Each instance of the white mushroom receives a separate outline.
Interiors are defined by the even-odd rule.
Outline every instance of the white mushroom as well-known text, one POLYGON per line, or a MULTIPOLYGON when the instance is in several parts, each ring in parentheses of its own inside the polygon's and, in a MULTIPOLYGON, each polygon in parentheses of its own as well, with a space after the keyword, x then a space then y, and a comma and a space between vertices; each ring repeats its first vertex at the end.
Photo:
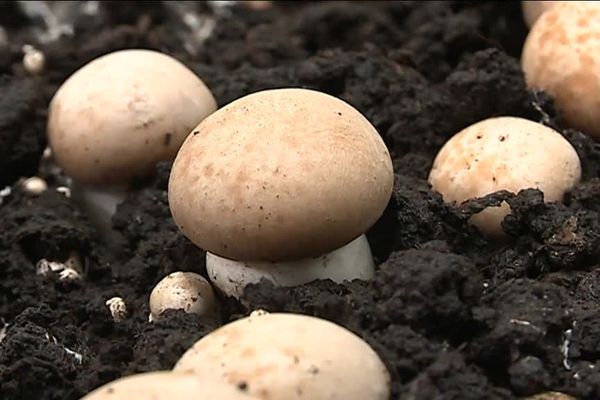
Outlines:
POLYGON ((227 324, 199 340, 183 355, 174 368, 175 372, 190 372, 209 380, 246 388, 247 392, 261 400, 275 399, 280 400, 327 400, 334 399, 357 400, 388 400, 390 393, 390 376, 382 361, 366 342, 342 327, 325 320, 297 314, 254 314, 249 317, 227 324))
POLYGON ((217 305, 213 290, 209 282, 200 275, 189 272, 174 272, 161 280, 152 291, 150 296, 149 305, 151 313, 151 321, 158 319, 163 312, 169 309, 180 309, 188 313, 197 314, 201 316, 207 316, 214 315, 217 305))
MULTIPOLYGON (((543 192, 545 201, 561 201, 565 193, 572 189, 581 179, 581 163, 575 150, 561 134, 541 124, 521 118, 509 117, 498 117, 483 120, 464 129, 449 140, 436 156, 429 178, 432 188, 442 194, 445 201, 459 204, 470 199, 484 196, 500 190, 505 190, 515 193, 528 188, 537 188, 543 192)), ((504 203, 499 207, 490 207, 473 216, 470 221, 483 232, 492 236, 500 236, 505 235, 500 224, 509 211, 509 205, 504 203)))
POLYGON ((45 180, 39 177, 34 176, 26 179, 22 183, 22 187, 24 191, 30 194, 35 195, 40 195, 47 190, 48 186, 45 180))
MULTIPOLYGON (((197 126, 181 147, 172 169, 169 184, 169 202, 173 218, 185 235, 197 245, 218 257, 243 262, 245 267, 256 265, 259 270, 273 262, 273 272, 239 273, 242 264, 219 262, 233 270, 223 272, 224 276, 266 276, 290 284, 325 277, 351 279, 372 276, 373 263, 364 238, 353 245, 345 246, 366 232, 382 214, 390 198, 393 185, 393 171, 390 155, 383 141, 375 129, 363 115, 347 103, 330 95, 306 89, 275 89, 255 93, 237 100, 217 111, 197 126), (324 260, 344 261, 356 257, 351 264, 323 269, 324 260), (287 279, 281 275, 282 271, 290 270, 294 266, 307 270, 287 279), (338 250, 335 256, 327 254, 338 250)), ((216 258, 208 256, 213 278, 216 258)), ((215 285, 225 292, 232 291, 215 281, 215 285)), ((244 282, 239 280, 232 285, 243 286, 244 282)))
POLYGON ((108 225, 116 206, 135 179, 145 177, 152 172, 157 162, 174 158, 180 146, 193 127, 216 109, 216 102, 206 85, 190 70, 174 58, 155 51, 134 49, 114 52, 100 57, 85 65, 66 80, 56 93, 49 106, 48 137, 54 159, 77 185, 72 188, 80 193, 72 196, 98 212, 91 212, 97 223, 108 225))
POLYGON ((164 371, 150 372, 120 378, 103 386, 84 396, 81 400, 259 400, 245 393, 243 389, 187 374, 180 374, 164 371))

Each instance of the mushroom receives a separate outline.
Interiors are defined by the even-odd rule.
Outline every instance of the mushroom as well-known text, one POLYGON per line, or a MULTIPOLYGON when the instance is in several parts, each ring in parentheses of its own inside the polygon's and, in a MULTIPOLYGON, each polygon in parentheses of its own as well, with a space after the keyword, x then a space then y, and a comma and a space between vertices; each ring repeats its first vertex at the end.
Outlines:
POLYGON ((183 310, 187 313, 197 314, 201 316, 207 316, 214 315, 216 308, 216 302, 212 287, 207 280, 200 275, 189 272, 174 272, 161 280, 153 289, 150 296, 149 305, 151 313, 150 317, 150 321, 158 319, 163 312, 169 309, 179 309, 183 310))
POLYGON ((597 67, 600 62, 600 54, 597 50, 600 33, 600 2, 590 1, 565 1, 558 4, 542 15, 530 31, 523 48, 521 62, 527 84, 530 88, 544 91, 553 96, 557 107, 569 125, 600 140, 600 71, 597 67))
POLYGON ((48 137, 52 153, 57 163, 73 181, 73 198, 79 201, 102 230, 110 229, 110 219, 117 205, 125 196, 133 181, 148 176, 158 161, 173 159, 189 131, 217 108, 216 102, 206 85, 190 70, 177 60, 165 54, 148 50, 133 49, 114 52, 95 59, 78 70, 63 83, 54 96, 49 106, 48 137))
POLYGON ((242 389, 206 379, 202 379, 196 376, 187 374, 178 374, 168 371, 159 371, 155 372, 147 372, 118 379, 99 388, 84 396, 81 400, 169 400, 173 399, 180 400, 259 400, 245 393, 242 389))
POLYGON ((199 340, 179 359, 174 368, 175 372, 193 373, 202 378, 216 382, 222 382, 244 388, 247 392, 261 400, 273 399, 284 400, 308 399, 315 400, 337 399, 356 400, 387 400, 390 395, 390 376, 384 364, 372 348, 360 338, 344 328, 326 320, 304 315, 279 313, 263 313, 256 313, 221 327, 199 340))
MULTIPOLYGON (((537 188, 543 192, 545 201, 561 201, 565 193, 574 187, 581 179, 581 163, 575 150, 561 134, 541 124, 521 118, 511 117, 498 117, 484 120, 470 126, 458 133, 445 144, 436 156, 429 178, 432 188, 442 194, 445 201, 459 203, 498 191, 505 190, 515 193, 528 188, 537 188)), ((499 207, 490 207, 473 216, 469 221, 484 233, 494 237, 504 236, 501 223, 509 211, 509 205, 504 203, 499 207)))
POLYGON ((523 16, 527 26, 531 28, 540 16, 545 12, 549 10, 561 1, 549 0, 542 1, 538 0, 529 0, 527 1, 521 1, 522 7, 523 16))
MULTIPOLYGON (((218 275, 236 280, 227 285, 242 288, 247 284, 245 277, 276 277, 280 283, 293 284, 327 276, 340 280, 369 277, 373 274, 373 260, 365 238, 348 245, 367 231, 382 214, 390 198, 393 185, 393 171, 390 155, 382 139, 367 119, 354 108, 338 98, 312 90, 289 88, 257 92, 236 100, 208 117, 194 129, 182 146, 174 162, 169 183, 169 203, 174 221, 190 240, 207 251, 207 266, 211 280, 218 275), (295 277, 283 278, 282 272, 296 267, 304 270, 295 277)), ((227 293, 232 291, 213 279, 215 286, 227 293)))

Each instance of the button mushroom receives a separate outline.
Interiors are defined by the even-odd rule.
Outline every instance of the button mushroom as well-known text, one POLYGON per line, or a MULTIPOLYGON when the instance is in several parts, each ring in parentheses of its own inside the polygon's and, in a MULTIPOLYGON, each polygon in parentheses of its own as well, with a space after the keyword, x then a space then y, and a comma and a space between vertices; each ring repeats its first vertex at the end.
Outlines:
POLYGON ((216 102, 206 85, 190 70, 177 60, 165 54, 147 50, 133 49, 114 52, 95 59, 78 70, 63 83, 54 96, 49 106, 48 139, 56 162, 74 182, 73 198, 79 200, 103 230, 110 228, 110 218, 133 180, 149 175, 158 161, 173 159, 182 143, 192 128, 216 109, 216 102))
MULTIPOLYGON (((581 163, 575 150, 561 134, 541 124, 521 118, 509 117, 498 117, 484 120, 470 126, 458 133, 445 144, 436 156, 429 178, 432 188, 442 194, 445 201, 460 203, 470 199, 484 196, 500 190, 505 190, 515 193, 528 188, 539 188, 544 194, 545 201, 560 201, 565 193, 574 187, 581 179, 581 163)), ((470 221, 484 233, 496 237, 505 235, 500 224, 509 211, 509 205, 504 203, 499 207, 490 207, 473 216, 470 221)))
MULTIPOLYGON (((228 279, 242 279, 228 286, 244 287, 243 276, 258 275, 268 278, 297 267, 306 272, 300 278, 280 279, 290 284, 305 282, 326 275, 339 280, 369 277, 373 272, 373 261, 365 239, 349 244, 366 232, 382 214, 390 198, 393 185, 393 173, 391 159, 384 142, 369 121, 350 105, 332 96, 312 90, 290 88, 257 92, 239 99, 220 109, 197 126, 183 144, 175 160, 169 182, 169 203, 174 220, 187 237, 216 257, 207 256, 207 266, 211 280, 217 271, 228 279), (338 249, 353 255, 322 257, 338 249), (259 272, 239 273, 245 268, 254 269, 259 272), (269 267, 264 263, 271 263, 272 271, 263 271, 269 267)), ((213 281, 222 291, 231 294, 219 281, 213 281)))
POLYGON ((557 107, 569 125, 586 133, 600 140, 600 69, 596 66, 600 65, 600 54, 597 50, 600 33, 600 2, 592 1, 565 1, 556 5, 542 15, 530 31, 523 48, 521 61, 527 84, 534 89, 542 90, 553 96, 557 107))
POLYGON ((189 272, 174 272, 161 280, 152 291, 150 296, 149 305, 151 313, 150 317, 151 321, 159 318, 160 314, 169 309, 180 309, 188 313, 197 314, 201 316, 209 316, 215 313, 216 305, 216 300, 211 286, 208 281, 200 275, 189 272))
POLYGON ((206 379, 202 379, 196 376, 183 374, 177 374, 167 371, 149 372, 120 378, 103 386, 84 396, 81 400, 210 400, 259 400, 247 394, 242 389, 206 379))
POLYGON ((382 361, 369 345, 351 332, 333 323, 315 317, 293 314, 254 313, 250 316, 225 325, 196 342, 181 358, 174 367, 175 372, 190 372, 209 380, 238 386, 259 399, 297 400, 304 399, 318 400, 335 399, 358 400, 388 400, 390 393, 390 376, 382 361))

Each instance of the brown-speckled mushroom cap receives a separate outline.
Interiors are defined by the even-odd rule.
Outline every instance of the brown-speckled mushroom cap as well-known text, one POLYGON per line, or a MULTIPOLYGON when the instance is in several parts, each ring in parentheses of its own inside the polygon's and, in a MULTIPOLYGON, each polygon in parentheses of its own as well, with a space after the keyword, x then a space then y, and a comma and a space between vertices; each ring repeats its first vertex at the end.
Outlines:
POLYGON ((600 139, 600 55, 598 51, 600 44, 600 2, 592 1, 565 1, 557 4, 541 16, 530 31, 523 49, 521 63, 529 87, 543 90, 554 97, 556 105, 570 125, 600 139))
POLYGON ((390 376, 382 361, 371 347, 359 337, 342 327, 325 320, 304 315, 279 313, 273 314, 255 314, 228 324, 202 338, 189 349, 176 364, 173 371, 193 373, 203 378, 248 388, 247 392, 261 400, 328 400, 333 399, 356 400, 388 400, 390 393, 390 376))
MULTIPOLYGON (((448 140, 436 156, 429 178, 432 188, 441 193, 445 201, 460 203, 472 198, 481 197, 500 190, 505 190, 515 193, 528 188, 538 188, 543 192, 545 201, 560 201, 565 193, 571 189, 579 182, 581 175, 581 166, 579 158, 574 148, 561 134, 541 124, 521 118, 511 117, 497 117, 481 121, 466 128, 448 140)), ((503 236, 501 222, 509 211, 508 205, 504 203, 501 207, 490 207, 472 217, 471 222, 485 233, 494 236, 503 236)))
POLYGON ((247 261, 280 261, 321 255, 345 245, 366 231, 381 215, 389 200, 393 185, 393 170, 390 156, 384 142, 369 121, 353 107, 338 98, 319 92, 305 89, 277 89, 254 93, 237 100, 217 111, 196 127, 180 149, 172 169, 169 185, 169 201, 173 218, 184 234, 200 247, 225 258, 247 261))
POLYGON ((103 386, 85 396, 80 400, 217 400, 258 400, 257 398, 249 395, 243 389, 193 375, 187 374, 177 374, 170 371, 162 371, 158 372, 151 372, 134 375, 118 379, 103 386))
POLYGON ((151 172, 157 161, 173 159, 191 129, 216 109, 216 102, 206 85, 190 70, 177 60, 167 55, 154 51, 133 49, 114 52, 98 58, 85 65, 66 80, 53 97, 49 109, 48 134, 50 145, 57 162, 67 174, 80 183, 97 185, 126 184, 136 177, 141 177, 151 172))

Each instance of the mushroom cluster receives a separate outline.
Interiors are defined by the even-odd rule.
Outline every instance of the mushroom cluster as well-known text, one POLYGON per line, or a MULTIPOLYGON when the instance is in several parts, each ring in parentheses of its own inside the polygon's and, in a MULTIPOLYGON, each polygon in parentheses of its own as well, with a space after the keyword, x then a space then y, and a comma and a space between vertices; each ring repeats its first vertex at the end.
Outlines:
POLYGON ((600 54, 597 50, 600 43, 600 1, 562 1, 553 5, 539 17, 530 31, 523 48, 521 61, 527 84, 533 89, 545 91, 552 96, 558 109, 568 124, 600 140, 600 68, 600 54))
POLYGON ((265 278, 281 285, 296 285, 320 278, 329 278, 336 281, 371 278, 374 268, 370 249, 364 234, 382 214, 390 199, 393 183, 393 171, 390 155, 378 132, 360 112, 340 99, 317 91, 293 88, 257 92, 241 98, 220 109, 204 120, 192 131, 179 150, 171 172, 169 184, 169 203, 173 218, 183 233, 194 243, 207 251, 207 267, 211 281, 227 295, 239 296, 246 284, 265 278))
MULTIPOLYGON (((575 149, 561 134, 541 124, 521 118, 509 117, 498 117, 484 120, 470 126, 453 136, 442 148, 436 156, 429 178, 432 188, 442 194, 445 201, 459 204, 467 200, 487 195, 503 189, 517 194, 521 189, 536 188, 543 192, 545 201, 560 201, 566 193, 578 183, 581 177, 581 164, 575 149)), ((499 207, 489 207, 475 215, 470 220, 480 231, 493 237, 504 236, 501 223, 509 211, 509 206, 505 202, 499 207)))
POLYGON ((57 163, 73 181, 73 198, 81 203, 91 217, 102 230, 110 229, 110 218, 134 180, 149 175, 158 161, 173 159, 190 130, 217 108, 216 101, 202 80, 179 61, 165 54, 148 50, 131 49, 114 52, 98 58, 85 65, 66 80, 55 94, 49 106, 48 137, 53 157, 57 163))

